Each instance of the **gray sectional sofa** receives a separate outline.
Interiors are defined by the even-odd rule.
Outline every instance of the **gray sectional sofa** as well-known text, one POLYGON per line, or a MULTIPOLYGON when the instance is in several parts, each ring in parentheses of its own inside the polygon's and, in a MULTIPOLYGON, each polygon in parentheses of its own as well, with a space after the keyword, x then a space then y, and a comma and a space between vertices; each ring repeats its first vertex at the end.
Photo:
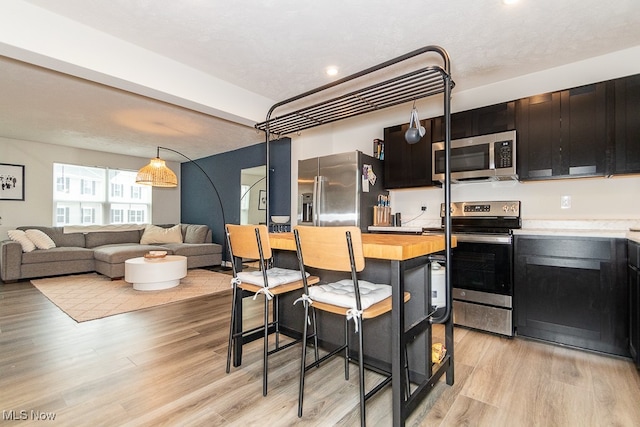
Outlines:
MULTIPOLYGON (((146 229, 133 229, 113 231, 94 231, 90 229, 65 233, 64 227, 23 226, 16 228, 20 230, 34 229, 41 230, 53 240, 55 247, 48 249, 37 249, 30 252, 23 252, 21 244, 11 240, 0 241, 0 279, 4 282, 11 282, 23 279, 88 272, 94 271, 114 279, 124 277, 124 260, 142 256, 151 250, 165 250, 170 254, 187 256, 187 268, 193 268, 220 265, 222 260, 222 246, 212 242, 212 232, 207 225, 179 224, 183 242, 162 243, 156 242, 147 244, 141 241, 146 229)), ((158 225, 167 230, 175 225, 174 224, 158 225)))

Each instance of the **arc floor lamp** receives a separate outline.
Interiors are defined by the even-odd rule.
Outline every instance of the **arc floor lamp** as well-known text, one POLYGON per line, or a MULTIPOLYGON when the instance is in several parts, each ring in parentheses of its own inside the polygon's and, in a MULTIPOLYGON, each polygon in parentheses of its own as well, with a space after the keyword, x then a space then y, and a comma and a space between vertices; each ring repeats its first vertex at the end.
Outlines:
MULTIPOLYGON (((183 157, 198 168, 206 178, 213 189, 219 203, 223 224, 223 228, 226 223, 223 204, 219 193, 212 179, 198 163, 184 154, 174 149, 157 146, 157 156, 151 159, 149 164, 143 167, 138 171, 135 182, 138 184, 149 185, 155 187, 177 187, 178 183, 176 174, 167 166, 165 161, 160 158, 159 153, 161 149, 173 152, 183 157)), ((223 239, 223 249, 225 240, 223 239)))

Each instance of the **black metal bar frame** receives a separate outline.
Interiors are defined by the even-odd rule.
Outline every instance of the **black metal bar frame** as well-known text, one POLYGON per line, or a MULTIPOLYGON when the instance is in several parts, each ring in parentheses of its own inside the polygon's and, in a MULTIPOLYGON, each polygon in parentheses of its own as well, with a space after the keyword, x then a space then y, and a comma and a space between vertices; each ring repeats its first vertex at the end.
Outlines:
MULTIPOLYGON (((265 131, 267 172, 269 170, 270 142, 272 135, 280 136, 397 105, 443 93, 444 126, 445 130, 445 182, 443 186, 445 207, 451 205, 450 159, 451 141, 451 92, 455 84, 451 77, 449 55, 442 47, 429 45, 325 85, 274 104, 267 113, 265 121, 255 125, 256 129, 265 131), (437 53, 442 61, 442 65, 429 66, 371 85, 319 101, 300 109, 272 118, 272 114, 281 107, 326 91, 423 54, 437 53)), ((401 332, 392 338, 392 364, 393 426, 404 426, 407 417, 433 387, 441 376, 446 372, 446 381, 449 386, 454 384, 454 349, 452 311, 451 275, 449 267, 445 271, 445 289, 447 304, 443 314, 437 318, 427 317, 406 331, 404 323, 404 272, 410 261, 392 261, 392 281, 393 289, 392 330, 401 332), (445 327, 445 344, 448 354, 433 374, 432 365, 428 369, 429 377, 407 396, 404 390, 409 386, 402 372, 408 361, 404 350, 407 340, 413 340, 417 332, 427 333, 430 351, 432 338, 431 327, 426 324, 443 323, 445 327)), ((445 209, 444 225, 445 247, 445 264, 451 266, 451 217, 449 209, 445 209)), ((267 197, 266 214, 270 217, 269 197, 267 197)), ((267 174, 267 192, 269 192, 269 174, 267 174)))

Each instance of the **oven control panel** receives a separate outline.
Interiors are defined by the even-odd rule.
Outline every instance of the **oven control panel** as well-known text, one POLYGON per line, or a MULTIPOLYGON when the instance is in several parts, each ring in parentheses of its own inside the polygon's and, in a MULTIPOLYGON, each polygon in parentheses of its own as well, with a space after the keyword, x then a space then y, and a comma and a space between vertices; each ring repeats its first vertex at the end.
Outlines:
MULTIPOLYGON (((455 202, 451 203, 451 217, 520 217, 520 201, 488 201, 486 202, 455 202)), ((441 217, 444 217, 444 204, 441 204, 441 217)))
POLYGON ((485 212, 485 213, 490 212, 491 212, 491 206, 488 204, 476 204, 472 205, 464 205, 462 210, 466 213, 485 212))

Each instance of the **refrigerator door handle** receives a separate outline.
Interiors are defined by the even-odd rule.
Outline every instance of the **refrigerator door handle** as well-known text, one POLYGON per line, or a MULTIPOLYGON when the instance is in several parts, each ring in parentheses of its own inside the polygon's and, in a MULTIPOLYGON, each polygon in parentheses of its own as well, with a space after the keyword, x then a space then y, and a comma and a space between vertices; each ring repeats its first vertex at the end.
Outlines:
POLYGON ((313 226, 319 226, 319 207, 320 209, 319 203, 321 187, 320 184, 320 176, 314 176, 313 195, 313 200, 312 223, 313 226))

